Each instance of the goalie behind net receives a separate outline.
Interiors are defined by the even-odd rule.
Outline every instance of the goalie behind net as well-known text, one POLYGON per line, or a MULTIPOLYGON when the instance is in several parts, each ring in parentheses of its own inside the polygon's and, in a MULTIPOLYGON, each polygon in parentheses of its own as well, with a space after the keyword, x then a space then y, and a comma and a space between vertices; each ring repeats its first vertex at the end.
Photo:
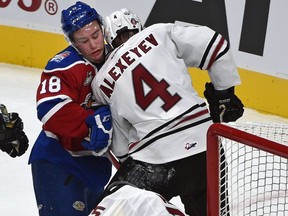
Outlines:
POLYGON ((213 124, 208 133, 207 161, 208 165, 208 216, 224 215, 226 216, 261 215, 270 215, 281 216, 288 215, 288 125, 276 124, 252 123, 235 123, 227 125, 213 124))

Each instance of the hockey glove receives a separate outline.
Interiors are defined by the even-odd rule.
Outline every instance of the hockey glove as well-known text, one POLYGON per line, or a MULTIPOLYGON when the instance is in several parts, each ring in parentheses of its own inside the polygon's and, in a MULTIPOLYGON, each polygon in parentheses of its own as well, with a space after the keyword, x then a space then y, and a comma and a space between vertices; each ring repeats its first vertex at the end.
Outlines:
POLYGON ((8 115, 0 114, 0 149, 8 154, 12 157, 20 156, 24 154, 28 148, 29 144, 28 145, 29 141, 27 137, 23 131, 23 124, 22 120, 17 113, 8 113, 8 115))
POLYGON ((86 119, 86 124, 88 125, 89 129, 89 136, 82 141, 82 146, 87 149, 92 150, 94 155, 99 156, 103 155, 108 149, 111 144, 112 134, 113 129, 112 128, 112 120, 111 113, 109 107, 110 106, 102 106, 96 110, 93 115, 89 115, 86 119))
POLYGON ((234 93, 234 87, 232 87, 226 90, 220 90, 222 91, 215 90, 213 85, 210 81, 210 83, 206 83, 205 88, 204 95, 208 102, 211 117, 214 123, 218 122, 231 122, 235 121, 243 115, 244 111, 243 105, 241 101, 234 93))

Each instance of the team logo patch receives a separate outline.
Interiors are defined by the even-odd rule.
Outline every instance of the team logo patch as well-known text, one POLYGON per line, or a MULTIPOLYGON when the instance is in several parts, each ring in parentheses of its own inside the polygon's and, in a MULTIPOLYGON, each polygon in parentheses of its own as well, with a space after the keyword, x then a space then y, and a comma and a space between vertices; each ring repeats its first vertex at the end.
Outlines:
POLYGON ((131 20, 131 24, 133 25, 134 29, 138 23, 138 21, 133 18, 131 20))
POLYGON ((185 148, 187 150, 188 150, 196 146, 197 144, 197 142, 193 142, 195 143, 186 143, 185 148))
POLYGON ((93 74, 91 70, 90 72, 87 72, 87 75, 85 80, 83 84, 85 86, 91 85, 89 84, 91 83, 93 78, 93 74))
POLYGON ((55 56, 50 60, 53 61, 54 61, 58 63, 60 62, 65 58, 70 55, 70 51, 65 51, 55 56))
POLYGON ((73 204, 73 208, 79 211, 83 211, 85 207, 85 204, 83 202, 79 201, 75 201, 73 204))
POLYGON ((82 108, 83 106, 86 107, 88 109, 92 107, 92 106, 95 102, 95 100, 92 94, 93 93, 88 93, 86 97, 85 96, 85 101, 82 103, 81 104, 82 108))

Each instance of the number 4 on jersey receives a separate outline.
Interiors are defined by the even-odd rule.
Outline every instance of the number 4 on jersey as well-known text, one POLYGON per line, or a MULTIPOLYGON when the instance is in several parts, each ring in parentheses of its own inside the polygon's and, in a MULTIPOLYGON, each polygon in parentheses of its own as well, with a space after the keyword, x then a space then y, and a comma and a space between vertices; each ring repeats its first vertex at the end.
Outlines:
POLYGON ((181 98, 176 92, 173 96, 169 93, 167 89, 170 85, 163 79, 160 81, 156 80, 148 70, 141 64, 138 64, 132 72, 134 90, 136 101, 137 104, 144 110, 155 100, 159 97, 163 100, 164 104, 162 106, 163 110, 167 111, 173 107, 181 98), (144 87, 144 82, 150 87, 150 91, 149 92, 145 94, 144 87))

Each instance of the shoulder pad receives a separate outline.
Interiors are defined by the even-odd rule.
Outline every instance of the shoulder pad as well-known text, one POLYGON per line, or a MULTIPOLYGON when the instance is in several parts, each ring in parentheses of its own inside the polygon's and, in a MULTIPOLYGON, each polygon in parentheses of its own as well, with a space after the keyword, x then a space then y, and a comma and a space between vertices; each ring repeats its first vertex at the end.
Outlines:
POLYGON ((45 70, 51 70, 68 67, 76 62, 81 61, 85 61, 83 58, 74 47, 70 46, 67 47, 67 48, 57 54, 52 58, 49 60, 45 68, 45 70))

